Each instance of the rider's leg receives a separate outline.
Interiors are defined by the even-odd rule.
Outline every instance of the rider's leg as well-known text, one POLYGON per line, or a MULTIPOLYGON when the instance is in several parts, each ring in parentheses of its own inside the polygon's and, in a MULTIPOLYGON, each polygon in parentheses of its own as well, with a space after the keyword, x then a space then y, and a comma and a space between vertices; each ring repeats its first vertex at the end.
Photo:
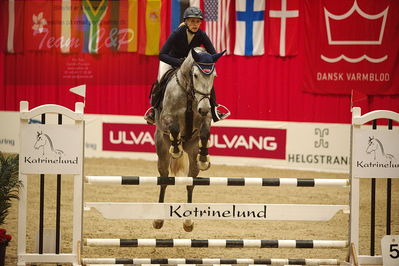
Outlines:
POLYGON ((151 102, 151 107, 147 110, 144 116, 144 118, 147 122, 147 124, 151 124, 151 125, 155 123, 155 108, 157 108, 159 103, 159 101, 153 101, 152 98, 158 98, 160 91, 159 86, 158 86, 163 76, 168 70, 172 68, 172 66, 161 61, 160 60, 158 75, 157 80, 153 85, 152 89, 151 90, 151 99, 150 104, 151 102))
POLYGON ((230 111, 225 107, 217 104, 216 102, 216 98, 214 86, 211 91, 211 95, 210 100, 212 117, 214 122, 216 122, 225 119, 230 115, 230 111), (218 107, 222 107, 226 110, 221 110, 222 108, 218 109, 218 107))

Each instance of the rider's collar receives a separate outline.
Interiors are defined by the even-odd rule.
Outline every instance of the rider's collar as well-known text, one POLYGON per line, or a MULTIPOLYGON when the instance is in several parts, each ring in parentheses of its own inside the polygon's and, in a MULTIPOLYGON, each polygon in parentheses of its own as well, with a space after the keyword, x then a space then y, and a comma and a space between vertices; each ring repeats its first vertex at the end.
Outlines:
POLYGON ((203 74, 208 75, 212 74, 215 68, 215 64, 213 63, 207 63, 195 62, 195 64, 203 74))

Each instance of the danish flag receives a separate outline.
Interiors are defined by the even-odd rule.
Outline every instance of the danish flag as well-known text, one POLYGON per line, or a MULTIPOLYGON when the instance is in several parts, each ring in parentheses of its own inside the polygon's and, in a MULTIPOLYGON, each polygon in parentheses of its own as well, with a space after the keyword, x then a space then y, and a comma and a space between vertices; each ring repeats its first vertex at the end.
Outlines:
POLYGON ((299 26, 298 22, 299 12, 299 0, 270 0, 266 2, 269 4, 268 13, 269 17, 268 30, 268 54, 271 55, 281 56, 281 57, 297 55, 298 53, 298 36, 299 26))

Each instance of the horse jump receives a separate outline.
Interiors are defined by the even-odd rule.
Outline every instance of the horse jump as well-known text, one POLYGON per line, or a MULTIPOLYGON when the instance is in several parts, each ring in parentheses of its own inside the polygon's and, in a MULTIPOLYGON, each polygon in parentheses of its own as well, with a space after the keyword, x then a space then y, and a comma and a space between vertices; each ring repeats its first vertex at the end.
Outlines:
MULTIPOLYGON (((18 226, 18 265, 23 265, 30 262, 69 262, 76 266, 82 263, 87 265, 94 264, 219 264, 237 264, 314 265, 324 264, 329 265, 337 265, 341 261, 334 259, 218 259, 156 258, 136 258, 126 259, 104 258, 80 258, 81 227, 82 219, 81 213, 83 207, 82 192, 82 183, 83 179, 81 175, 76 175, 74 181, 74 214, 73 223, 76 227, 73 232, 72 254, 26 254, 26 212, 27 192, 25 187, 21 193, 18 226)), ((348 241, 302 240, 264 240, 242 239, 164 239, 85 239, 86 244, 95 245, 121 245, 122 242, 129 247, 136 246, 152 246, 156 247, 183 246, 197 247, 197 245, 210 247, 215 246, 230 248, 241 247, 250 247, 267 248, 271 247, 292 248, 340 248, 348 245, 348 241)), ((179 178, 169 177, 107 177, 103 183, 94 177, 87 177, 88 182, 93 183, 133 185, 204 185, 241 186, 277 186, 288 185, 301 187, 334 186, 348 186, 348 180, 327 182, 310 179, 291 179, 285 182, 283 179, 255 178, 251 182, 250 178, 182 178, 180 183, 179 178)), ((83 120, 83 106, 77 105, 75 113, 62 107, 51 105, 36 108, 28 112, 28 103, 21 103, 21 123, 25 125, 30 118, 46 112, 65 114, 76 121, 80 125, 83 120)), ((350 241, 358 245, 359 241, 359 180, 352 177, 351 187, 352 191, 351 206, 351 232, 350 241)), ((360 116, 360 110, 354 110, 353 124, 358 125, 366 123, 371 119, 382 118, 379 114, 373 113, 360 116)), ((381 256, 360 256, 361 262, 365 264, 377 264, 382 262, 381 256)), ((399 122, 399 114, 387 112, 389 118, 399 122)), ((19 173, 22 181, 27 185, 27 180, 23 173, 19 173)))

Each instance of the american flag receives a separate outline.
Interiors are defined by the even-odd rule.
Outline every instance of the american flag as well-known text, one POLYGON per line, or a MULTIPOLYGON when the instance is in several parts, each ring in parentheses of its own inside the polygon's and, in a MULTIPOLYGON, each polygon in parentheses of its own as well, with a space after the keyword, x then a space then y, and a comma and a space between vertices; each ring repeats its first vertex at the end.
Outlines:
POLYGON ((226 49, 228 54, 230 54, 230 44, 229 21, 229 16, 230 4, 231 0, 203 0, 204 10, 204 14, 205 30, 214 45, 217 52, 222 51, 226 49))

